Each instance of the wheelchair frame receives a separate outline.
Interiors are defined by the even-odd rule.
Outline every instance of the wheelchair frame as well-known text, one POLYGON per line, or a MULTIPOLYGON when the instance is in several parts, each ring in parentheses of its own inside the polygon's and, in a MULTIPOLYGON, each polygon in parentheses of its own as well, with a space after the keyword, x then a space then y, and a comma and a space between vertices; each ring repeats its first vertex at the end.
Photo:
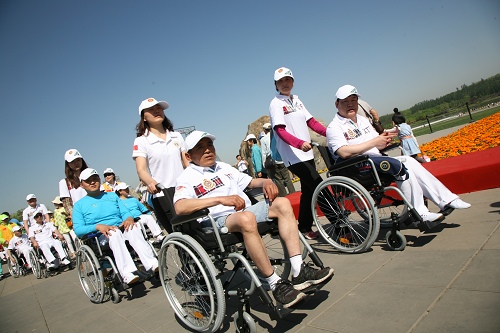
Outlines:
MULTIPOLYGON (((341 252, 354 253, 366 251, 371 247, 377 238, 381 228, 391 228, 385 235, 387 244, 391 250, 404 250, 406 243, 406 238, 401 234, 400 229, 402 225, 409 225, 414 222, 422 222, 421 217, 405 197, 399 188, 391 185, 393 181, 392 177, 380 177, 372 160, 366 155, 358 156, 335 164, 327 147, 316 145, 328 168, 327 178, 318 186, 313 195, 312 206, 315 224, 322 235, 329 243, 341 252), (339 208, 343 214, 339 220, 331 219, 329 229, 324 227, 321 221, 321 199, 329 201, 324 194, 326 190, 342 195, 348 194, 352 196, 348 199, 351 207, 343 207, 337 203, 334 208, 339 208), (369 171, 362 175, 358 171, 356 165, 360 163, 369 163, 369 171), (359 215, 359 221, 352 223, 346 220, 346 216, 350 216, 354 212, 359 215), (372 224, 364 234, 360 234, 357 229, 363 227, 363 223, 372 224), (359 238, 351 245, 351 240, 346 237, 349 233, 352 238, 359 238), (398 197, 388 194, 389 191, 394 191, 398 197), (363 203, 362 208, 355 203, 363 203)), ((384 150, 394 149, 395 144, 384 150)))
MULTIPOLYGON (((275 305, 270 297, 262 280, 256 273, 256 268, 248 257, 241 233, 220 233, 215 221, 209 214, 208 208, 189 215, 175 216, 171 221, 174 232, 170 234, 164 239, 159 254, 160 279, 165 293, 177 317, 189 328, 199 332, 215 332, 222 326, 225 315, 225 297, 237 296, 238 308, 233 317, 237 332, 256 332, 256 326, 250 314, 249 298, 256 292, 264 305, 268 307, 271 320, 278 320, 291 310, 282 308, 281 304, 275 305), (251 284, 247 286, 239 286, 233 290, 231 284, 236 274, 241 271, 245 280, 251 284), (203 228, 199 222, 199 218, 209 218, 212 228, 203 228), (231 270, 225 269, 228 262, 233 265, 231 270), (242 253, 237 252, 242 249, 242 253)), ((291 269, 288 255, 283 245, 283 255, 279 258, 269 258, 281 278, 288 278, 291 269), (276 266, 284 266, 282 271, 277 270, 276 266)), ((304 259, 308 255, 316 266, 323 268, 323 263, 303 236, 299 233, 300 242, 304 247, 301 255, 304 259)), ((258 223, 259 234, 269 235, 274 240, 279 237, 276 221, 265 223, 258 223)), ((173 213, 173 202, 170 195, 164 188, 160 187, 163 191, 173 213)))
POLYGON ((13 264, 9 256, 7 256, 8 265, 8 269, 10 273, 14 278, 18 278, 20 276, 24 276, 28 274, 29 270, 26 265, 28 260, 30 260, 31 270, 37 279, 40 279, 42 276, 42 267, 41 267, 38 255, 34 248, 31 247, 29 253, 29 258, 25 258, 24 255, 18 253, 16 249, 10 251, 17 262, 13 264))

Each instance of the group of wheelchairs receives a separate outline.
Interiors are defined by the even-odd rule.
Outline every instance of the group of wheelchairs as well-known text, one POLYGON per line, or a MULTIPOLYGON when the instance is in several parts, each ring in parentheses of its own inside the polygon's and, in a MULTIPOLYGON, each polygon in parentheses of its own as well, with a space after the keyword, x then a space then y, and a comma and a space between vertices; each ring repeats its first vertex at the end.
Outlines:
MULTIPOLYGON (((59 263, 60 259, 54 248, 50 248, 56 258, 57 262, 56 267, 50 267, 40 248, 36 248, 30 247, 27 256, 23 253, 18 253, 16 250, 10 251, 15 260, 14 262, 9 258, 7 258, 8 268, 9 272, 12 277, 17 278, 21 276, 27 276, 31 271, 37 279, 46 278, 59 273, 60 269, 64 266, 69 270, 73 270, 73 263, 71 262, 67 265, 63 265, 59 263)), ((69 251, 65 242, 61 242, 67 258, 69 251)))
MULTIPOLYGON (((198 332, 214 332, 222 328, 226 314, 226 299, 233 297, 238 301, 237 310, 232 316, 237 332, 256 332, 256 325, 250 313, 249 298, 255 293, 267 308, 267 312, 272 320, 278 320, 291 311, 273 302, 268 292, 269 287, 248 255, 241 234, 227 232, 224 228, 218 229, 208 210, 204 209, 190 215, 176 216, 171 220, 173 231, 164 239, 158 252, 159 272, 158 276, 166 296, 177 317, 185 327, 198 332), (210 221, 212 227, 205 227, 200 223, 201 219, 210 221), (236 283, 236 276, 242 277, 247 283, 236 283)), ((329 168, 328 176, 316 189, 311 203, 316 227, 323 238, 337 250, 348 253, 356 253, 368 250, 378 237, 381 227, 387 227, 386 240, 389 247, 394 250, 403 250, 407 239, 399 232, 400 226, 423 222, 420 216, 398 188, 390 185, 393 180, 377 173, 375 167, 369 158, 363 156, 333 165, 326 147, 318 147, 329 168), (359 173, 359 164, 365 165, 367 172, 359 173)), ((95 233, 84 238, 77 254, 77 271, 83 288, 91 301, 98 304, 110 298, 114 303, 119 301, 118 292, 127 287, 122 280, 107 249, 102 247, 95 233)), ((263 238, 273 267, 280 277, 287 279, 292 269, 284 241, 280 238, 276 221, 258 224, 259 232, 263 238)), ((323 263, 306 239, 299 233, 303 260, 308 257, 316 267, 324 268, 323 263)), ((169 209, 173 209, 171 193, 160 186, 169 209)), ((309 292, 314 293, 322 286, 317 286, 309 292)))

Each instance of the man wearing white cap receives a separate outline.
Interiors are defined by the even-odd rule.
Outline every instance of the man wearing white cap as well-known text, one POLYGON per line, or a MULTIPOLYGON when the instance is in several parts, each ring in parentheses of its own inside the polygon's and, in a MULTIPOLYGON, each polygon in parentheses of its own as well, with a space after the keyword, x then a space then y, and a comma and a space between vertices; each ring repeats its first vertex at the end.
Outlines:
POLYGON ((358 100, 359 94, 356 88, 350 85, 344 85, 337 90, 335 104, 338 111, 327 129, 327 141, 330 152, 335 159, 346 159, 360 155, 369 155, 375 163, 379 171, 390 173, 395 176, 396 183, 406 197, 422 217, 424 223, 419 226, 422 230, 434 228, 444 217, 443 213, 434 213, 430 212, 424 203, 424 195, 440 207, 442 212, 446 212, 455 209, 462 209, 469 208, 470 204, 464 202, 448 189, 418 162, 412 158, 398 157, 394 158, 382 156, 379 150, 391 144, 393 138, 398 134, 385 132, 379 135, 365 117, 358 116, 358 100))
POLYGON ((87 195, 78 201, 74 206, 72 218, 74 230, 77 236, 81 237, 92 232, 98 231, 102 234, 99 241, 104 241, 109 238, 109 245, 113 253, 117 267, 125 283, 129 284, 139 281, 139 276, 135 274, 137 268, 126 246, 125 242, 127 239, 138 255, 145 269, 154 272, 158 271, 158 262, 151 248, 144 239, 142 232, 139 227, 135 225, 131 214, 114 192, 104 192, 100 191, 100 177, 95 169, 87 168, 81 172, 80 176, 81 186, 87 191, 87 195), (123 232, 119 229, 122 228, 123 232))
POLYGON ((246 249, 260 271, 270 285, 274 298, 285 307, 290 307, 303 299, 305 295, 301 290, 324 281, 333 275, 333 269, 327 268, 317 270, 303 263, 300 251, 298 229, 292 207, 288 199, 277 197, 278 192, 275 184, 269 179, 254 179, 248 175, 240 172, 228 164, 216 161, 216 152, 213 142, 216 136, 200 131, 193 131, 186 139, 188 153, 191 163, 178 178, 174 198, 175 211, 180 215, 189 214, 201 209, 208 208, 219 228, 226 227, 229 232, 238 232, 242 234, 246 249), (284 241, 289 254, 293 275, 292 281, 282 280, 275 272, 270 262, 265 245, 258 232, 257 223, 268 221, 273 218, 277 218, 280 236, 284 241), (246 187, 253 188, 261 187, 267 201, 261 201, 253 206, 243 191, 246 187))
POLYGON ((32 224, 36 223, 34 217, 36 213, 41 212, 44 218, 44 221, 50 221, 50 216, 49 218, 47 207, 43 204, 37 204, 37 199, 35 194, 27 194, 26 200, 28 203, 28 207, 24 209, 22 214, 23 218, 24 229, 26 230, 26 233, 29 233, 29 228, 32 224))
POLYGON ((162 185, 172 194, 175 184, 175 180, 189 163, 185 157, 185 143, 181 133, 175 132, 171 121, 166 117, 164 112, 170 105, 164 101, 158 101, 152 97, 142 101, 139 107, 140 120, 136 127, 136 138, 134 142, 132 156, 135 161, 137 173, 140 179, 147 187, 147 191, 152 197, 152 202, 155 213, 158 220, 168 232, 172 232, 172 228, 170 222, 172 216, 170 211, 164 211, 162 207, 161 201, 165 199, 162 191, 157 188, 158 183, 162 185))
POLYGON ((31 265, 29 253, 32 247, 28 235, 22 234, 22 230, 18 225, 11 230, 14 232, 14 237, 10 241, 7 248, 7 252, 11 262, 15 263, 16 261, 12 253, 14 249, 18 255, 22 254, 28 264, 29 268, 31 268, 31 265))

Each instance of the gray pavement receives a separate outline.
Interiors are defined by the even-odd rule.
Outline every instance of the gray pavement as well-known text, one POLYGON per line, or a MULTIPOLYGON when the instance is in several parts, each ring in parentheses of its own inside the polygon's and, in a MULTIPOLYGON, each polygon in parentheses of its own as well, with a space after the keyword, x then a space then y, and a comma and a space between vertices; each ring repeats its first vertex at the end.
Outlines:
MULTIPOLYGON (((256 322, 258 332, 416 332, 500 332, 500 319, 497 314, 500 307, 500 188, 460 195, 462 199, 473 204, 470 209, 455 212, 448 216, 442 225, 430 233, 420 233, 417 229, 402 230, 409 243, 403 252, 389 251, 382 239, 376 242, 370 251, 356 255, 340 253, 321 241, 309 241, 325 264, 335 268, 335 276, 323 289, 297 306, 296 310, 278 322, 272 322, 256 295, 251 298, 252 315, 256 322)), ((129 290, 131 298, 123 291, 121 303, 92 304, 85 295, 78 281, 75 270, 38 280, 32 275, 18 278, 8 277, 0 281, 0 332, 108 332, 181 332, 186 330, 175 317, 161 286, 148 281, 129 290)), ((230 319, 236 308, 236 299, 228 301, 226 317, 222 331, 235 332, 234 324, 230 319)), ((417 138, 421 144, 448 133, 441 131, 417 138)), ((431 204, 431 211, 439 210, 431 204)), ((3 265, 5 274, 8 266, 3 265)))

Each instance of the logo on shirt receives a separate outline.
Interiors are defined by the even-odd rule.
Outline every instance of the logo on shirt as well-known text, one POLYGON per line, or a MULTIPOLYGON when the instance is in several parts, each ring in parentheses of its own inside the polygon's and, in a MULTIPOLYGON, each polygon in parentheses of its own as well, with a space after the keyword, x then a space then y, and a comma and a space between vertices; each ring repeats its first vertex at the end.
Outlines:
POLYGON ((285 115, 291 113, 295 111, 293 107, 289 105, 284 105, 283 108, 283 112, 285 115))
POLYGON ((133 150, 138 150, 138 145, 134 145, 133 148, 133 150))
POLYGON ((210 180, 206 179, 203 180, 202 183, 193 187, 196 195, 199 198, 204 196, 213 191, 217 188, 223 186, 224 184, 221 179, 217 176, 210 180))
POLYGON ((361 136, 362 134, 360 130, 356 128, 357 129, 351 130, 353 129, 348 129, 347 132, 345 132, 343 133, 346 140, 352 140, 356 138, 361 136))

